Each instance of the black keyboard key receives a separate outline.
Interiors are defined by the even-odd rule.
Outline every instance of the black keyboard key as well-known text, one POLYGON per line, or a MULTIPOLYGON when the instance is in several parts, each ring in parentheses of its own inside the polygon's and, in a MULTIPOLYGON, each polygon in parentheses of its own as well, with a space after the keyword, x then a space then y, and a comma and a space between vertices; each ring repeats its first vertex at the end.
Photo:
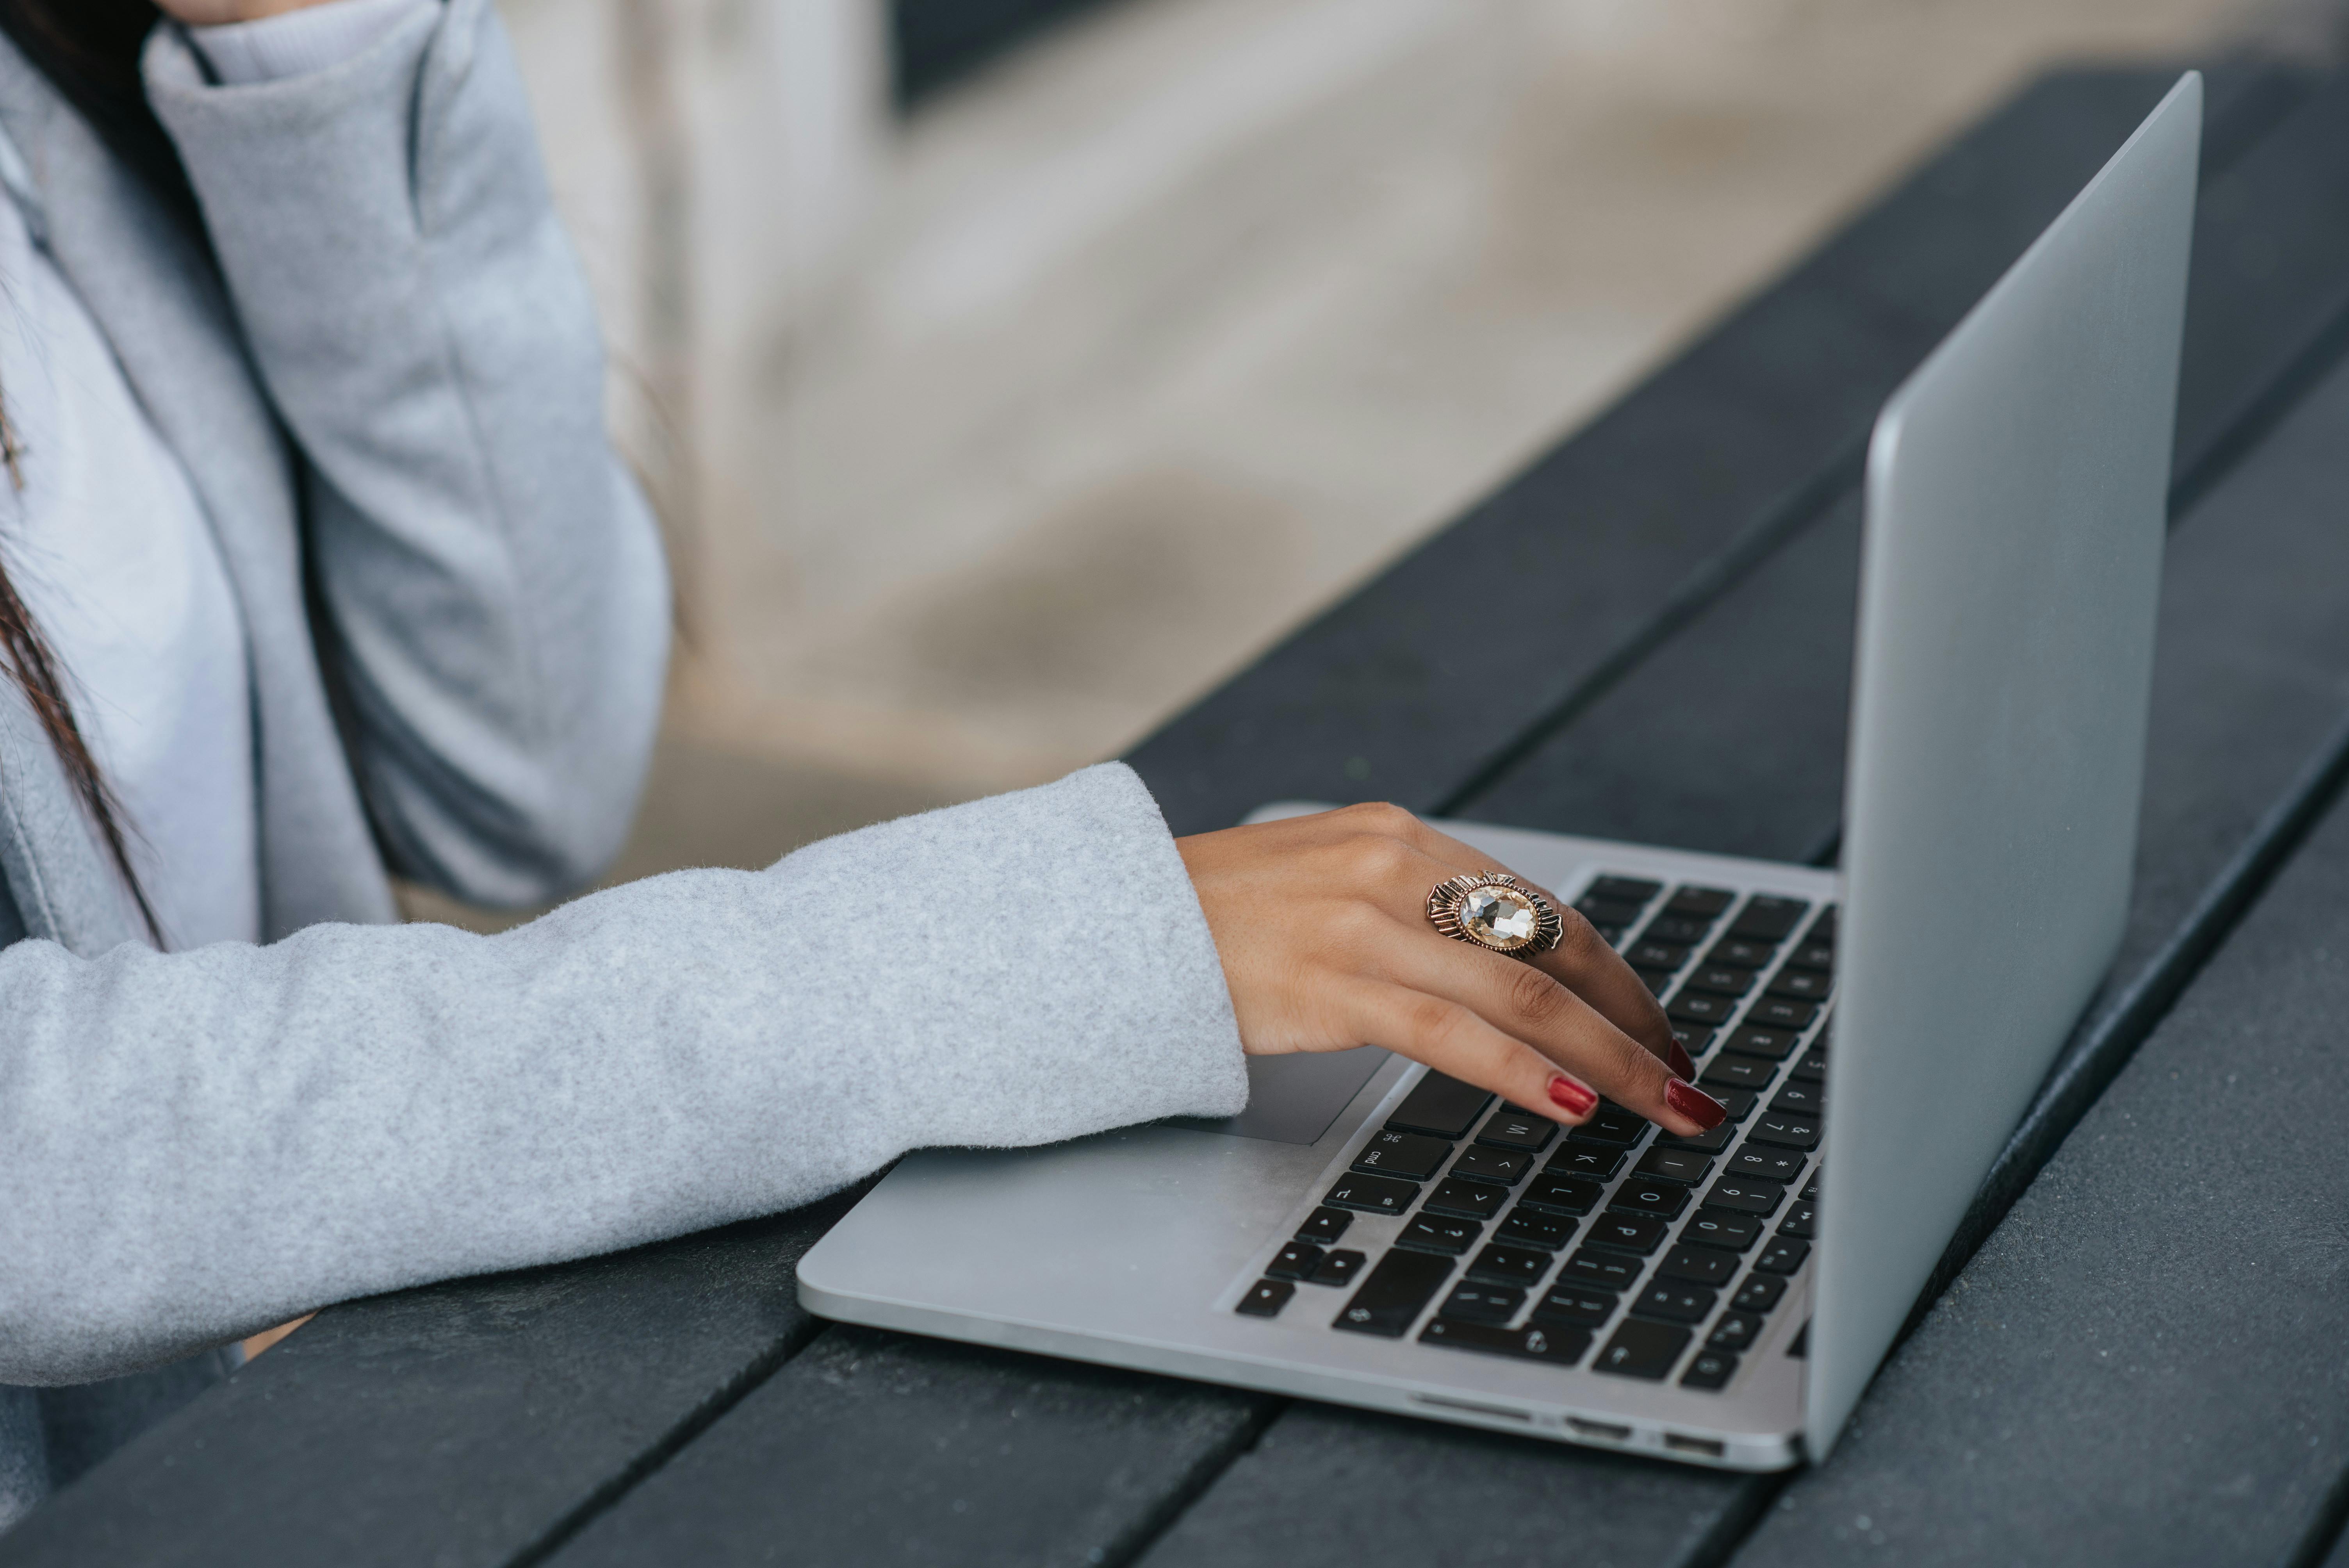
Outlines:
POLYGON ((1390 1178, 1362 1175, 1350 1175, 1340 1180, 1325 1196, 1323 1203, 1335 1207, 1399 1216, 1415 1201, 1421 1190, 1417 1184, 1390 1178))
POLYGON ((1773 1110, 1755 1120, 1748 1134, 1750 1143, 1775 1145, 1791 1150, 1808 1150, 1816 1148, 1822 1135, 1822 1126, 1816 1118, 1791 1115, 1773 1110))
POLYGON ((1705 1204, 1765 1217, 1773 1213, 1785 1199, 1785 1189, 1776 1182, 1725 1175, 1714 1182, 1705 1198, 1705 1204))
POLYGON ((1731 1123, 1742 1123, 1752 1112, 1759 1101, 1757 1094, 1752 1090, 1716 1085, 1708 1087, 1707 1090, 1716 1101, 1723 1106, 1727 1113, 1725 1120, 1731 1123))
POLYGON ((1642 912, 1641 904, 1599 897, 1588 895, 1576 901, 1573 906, 1594 926, 1625 928, 1636 921, 1642 912))
POLYGON ((1756 1258, 1754 1266, 1758 1273, 1776 1274, 1791 1274, 1799 1269, 1810 1252, 1810 1245, 1806 1241, 1782 1236, 1771 1243, 1756 1258))
POLYGON ((1732 1156, 1724 1167, 1724 1173, 1782 1182, 1789 1182, 1799 1177, 1808 1156, 1802 1150, 1749 1142, 1732 1156))
POLYGON ((1777 1073, 1777 1064, 1765 1059, 1742 1056, 1724 1051, 1707 1066, 1699 1080, 1701 1086, 1758 1090, 1767 1086, 1777 1073))
POLYGON ((1825 1046, 1814 1046, 1795 1065, 1790 1074, 1790 1081, 1824 1082, 1826 1071, 1826 1054, 1825 1046))
POLYGON ((1714 944, 1705 955, 1706 965, 1747 969, 1758 969, 1766 966, 1776 951, 1775 944, 1731 939, 1714 944))
POLYGON ((1678 1281, 1660 1279, 1645 1289, 1632 1304, 1630 1311, 1640 1316, 1692 1325, 1709 1316, 1719 1297, 1713 1290, 1678 1281))
POLYGON ((1592 1336, 1585 1329, 1530 1325, 1516 1329, 1437 1318, 1422 1333, 1420 1342, 1491 1354, 1502 1355, 1568 1367, 1578 1362, 1590 1345, 1592 1336))
POLYGON ((1837 941, 1839 911, 1837 905, 1827 905, 1805 939, 1809 942, 1832 945, 1837 941))
POLYGON ((1263 1272, 1271 1278, 1296 1281, 1309 1279, 1326 1255, 1319 1246, 1292 1241, 1282 1248, 1263 1272))
POLYGON ((1341 1286, 1352 1284, 1368 1263, 1367 1255, 1361 1252, 1350 1250, 1337 1250, 1327 1254, 1309 1278, 1309 1283, 1326 1286, 1341 1286))
POLYGON ((1276 1317, 1294 1295, 1295 1284, 1285 1280, 1262 1279, 1241 1298, 1236 1309, 1239 1314, 1268 1318, 1276 1317))
POLYGON ((1611 1292, 1562 1283, 1553 1288, 1537 1306, 1528 1320, 1537 1324, 1598 1328, 1610 1319, 1619 1305, 1619 1297, 1611 1292))
POLYGON ((1611 1209, 1592 1221, 1585 1237, 1592 1244, 1644 1254, 1651 1253, 1661 1242, 1669 1229, 1664 1218, 1611 1209))
POLYGON ((1489 1119, 1476 1136, 1477 1142, 1490 1146, 1537 1152, 1547 1147, 1556 1135, 1558 1125, 1544 1118, 1512 1109, 1505 1109, 1489 1119))
POLYGON ((1421 1078, 1385 1124, 1392 1130, 1418 1133, 1454 1140, 1464 1138, 1495 1096, 1485 1090, 1431 1069, 1421 1078))
POLYGON ((1585 896, 1644 906, 1662 892, 1662 883, 1654 881, 1620 875, 1604 875, 1596 879, 1584 891, 1585 896))
POLYGON ((1547 1174, 1581 1176, 1602 1181, 1612 1177, 1626 1159, 1626 1150, 1617 1145, 1570 1140, 1551 1158, 1545 1169, 1547 1174))
POLYGON ((1662 1134, 1659 1140, 1661 1145, 1699 1151, 1707 1155, 1717 1155, 1724 1150, 1739 1131, 1734 1120, 1724 1120, 1722 1124, 1704 1131, 1690 1135, 1662 1134))
POLYGON ((1747 1022, 1758 1026, 1799 1030, 1807 1027, 1818 1015, 1817 1003, 1794 1000, 1780 996, 1766 995, 1754 1004, 1747 1016, 1747 1022))
POLYGON ((1806 1241, 1814 1239, 1816 1228, 1816 1200, 1799 1200, 1778 1227, 1777 1235, 1806 1241))
POLYGON ((1450 1176, 1495 1183, 1505 1186, 1513 1185, 1532 1167, 1533 1156, 1527 1152, 1507 1150, 1484 1146, 1472 1146, 1462 1153, 1450 1171, 1450 1176))
POLYGON ((1454 1270, 1448 1259, 1423 1253, 1390 1251, 1370 1272, 1352 1298, 1333 1321, 1332 1327, 1388 1337, 1402 1336, 1454 1270))
POLYGON ((1771 1110, 1786 1114, 1816 1118, 1825 1114, 1824 1084, 1791 1079, 1771 1100, 1771 1110))
POLYGON ((1340 1238, 1351 1222, 1350 1215, 1342 1211, 1325 1207, 1317 1207, 1297 1232, 1297 1240, 1325 1245, 1332 1243, 1340 1238))
POLYGON ((1673 913, 1709 919, 1717 917, 1734 902, 1735 894, 1728 890, 1690 885, 1677 890, 1666 904, 1666 909, 1673 913))
POLYGON ((1782 1276, 1758 1274, 1749 1275, 1732 1301, 1732 1306, 1740 1311, 1760 1314, 1766 1313, 1775 1307, 1783 1297, 1787 1281, 1782 1276))
POLYGON ((1741 1253, 1750 1248, 1761 1234, 1761 1222, 1751 1215, 1723 1209, 1700 1209, 1683 1229, 1682 1240, 1741 1253))
POLYGON ((1758 1315, 1733 1311, 1726 1312, 1717 1320, 1706 1342, 1709 1347, 1741 1353, 1750 1346, 1764 1326, 1764 1319, 1758 1315))
POLYGON ((1708 965, 1700 967, 1689 977, 1688 984, 1692 990, 1713 993, 1729 998, 1741 997, 1753 988, 1757 975, 1751 969, 1708 965))
POLYGON ((1687 1150, 1669 1147, 1658 1147, 1651 1150, 1635 1167, 1635 1176, 1690 1184, 1702 1181, 1709 1172, 1713 1163, 1711 1159, 1687 1150))
POLYGON ((1476 1220, 1494 1218, 1508 1202, 1508 1194, 1506 1189, 1485 1182, 1447 1179, 1432 1191, 1423 1206, 1423 1213, 1450 1215, 1476 1220))
POLYGON ((1687 946, 1644 940, 1632 944, 1624 954, 1628 962, 1636 967, 1669 972, 1675 972, 1685 965, 1691 951, 1687 946))
POLYGON ((1681 1380, 1682 1387, 1702 1390, 1717 1390, 1725 1387, 1734 1375, 1738 1366, 1738 1358, 1735 1355, 1717 1349, 1703 1349, 1693 1358, 1681 1380))
POLYGON ((1714 923, 1713 919, 1673 914, 1667 911, 1651 922, 1643 934, 1644 939, 1682 945, 1692 945, 1704 939, 1710 933, 1714 923))
POLYGON ((1496 1240, 1513 1246, 1533 1247, 1554 1252, 1563 1247, 1572 1237, 1578 1226, 1575 1220, 1520 1205, 1510 1212, 1496 1233, 1496 1240))
POLYGON ((1604 1292, 1624 1292, 1636 1284, 1646 1265, 1638 1259, 1618 1253, 1586 1248, 1569 1256, 1559 1276, 1557 1288, 1594 1287, 1604 1292))
POLYGON ((1717 1031, 1712 1028, 1682 1021, 1669 1021, 1669 1027, 1675 1041, 1680 1044, 1692 1058, 1701 1057, 1710 1047, 1717 1031))
POLYGON ((1553 1261, 1547 1253, 1500 1244, 1485 1246, 1468 1267, 1467 1278, 1484 1283, 1528 1287, 1538 1284, 1553 1261))
POLYGON ((1671 987, 1674 971, 1643 967, 1636 967, 1635 975, 1653 995, 1660 998, 1671 987))
POLYGON ((1387 1130, 1377 1131, 1351 1163, 1351 1169, 1364 1173, 1388 1175, 1417 1182, 1433 1176, 1452 1152, 1452 1143, 1429 1136, 1387 1130))
POLYGON ((1475 1222, 1455 1218, 1423 1214, 1411 1221, 1397 1238, 1398 1246, 1453 1255, 1464 1254, 1480 1240, 1483 1227, 1475 1222))
POLYGON ((1823 1171, 1813 1171, 1811 1178, 1798 1196, 1806 1201, 1816 1201, 1818 1197, 1823 1171))
POLYGON ((1799 1032, 1748 1026, 1739 1028, 1725 1045, 1723 1049, 1774 1061, 1783 1061, 1792 1054, 1800 1038, 1799 1032))
POLYGON ((1701 991, 1684 989, 1667 1006, 1668 1016, 1673 1020, 1716 1026, 1726 1022, 1737 1006, 1735 1000, 1701 991))
POLYGON ((1609 1103, 1604 1103, 1585 1123, 1575 1129, 1571 1136, 1575 1141, 1609 1143, 1628 1146, 1638 1141, 1652 1124, 1626 1108, 1609 1103))
POLYGON ((1736 1254, 1709 1246, 1689 1244, 1685 1242, 1671 1249, 1658 1268, 1658 1275, 1709 1287, 1725 1284, 1737 1269, 1739 1261, 1736 1254))
POLYGON ((1592 1364, 1594 1370, 1649 1380, 1660 1380, 1668 1375, 1692 1336, 1687 1328, 1630 1317, 1620 1326, 1592 1364))
POLYGON ((1774 943, 1783 942, 1808 911, 1809 904, 1803 901, 1770 895, 1756 895, 1744 906, 1732 924, 1729 934, 1733 937, 1774 943))
POLYGON ((1464 1284, 1454 1290, 1439 1309, 1439 1316, 1461 1321, 1494 1324, 1505 1323, 1515 1316, 1523 1305, 1525 1293, 1521 1288, 1475 1284, 1464 1284))
POLYGON ((1524 1205, 1577 1214, 1587 1213, 1598 1204, 1603 1191, 1599 1182, 1584 1178, 1551 1175, 1546 1172, 1530 1182, 1520 1202, 1524 1205))
POLYGON ((1808 1002, 1824 1000, 1831 988, 1831 980, 1826 975, 1808 970, 1787 969, 1781 972, 1772 982, 1767 990, 1767 995, 1808 1002))
MULTIPOLYGON (((1687 1206, 1691 1196, 1690 1188, 1674 1182, 1643 1179, 1635 1176, 1618 1189, 1609 1205, 1609 1214, 1627 1210, 1668 1220, 1676 1216, 1687 1206)), ((1600 1233, 1594 1229, 1593 1239, 1598 1239, 1600 1233)))
POLYGON ((1830 944, 1807 942, 1796 946, 1786 959, 1787 968, 1831 974, 1835 965, 1835 948, 1830 944))

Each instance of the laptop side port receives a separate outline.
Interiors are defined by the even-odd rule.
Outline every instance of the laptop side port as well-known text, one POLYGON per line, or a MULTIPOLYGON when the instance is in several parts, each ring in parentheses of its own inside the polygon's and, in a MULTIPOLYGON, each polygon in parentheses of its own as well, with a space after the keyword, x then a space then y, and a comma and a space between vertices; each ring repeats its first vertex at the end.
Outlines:
POLYGON ((1725 1445, 1722 1440, 1694 1437, 1668 1431, 1664 1436, 1664 1446, 1671 1450, 1719 1460, 1725 1456, 1725 1445))
POLYGON ((1631 1439, 1632 1429, 1629 1425, 1602 1422, 1570 1416, 1565 1418, 1568 1428, 1578 1436, 1617 1442, 1627 1442, 1631 1439))

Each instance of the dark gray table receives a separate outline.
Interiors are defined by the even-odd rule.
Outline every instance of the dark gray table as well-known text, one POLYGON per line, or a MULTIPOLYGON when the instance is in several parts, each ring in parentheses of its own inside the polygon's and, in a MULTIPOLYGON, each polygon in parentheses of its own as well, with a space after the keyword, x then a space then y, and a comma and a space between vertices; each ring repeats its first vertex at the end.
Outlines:
MULTIPOLYGON (((1828 1464, 1785 1478, 1718 1474, 1191 1384, 822 1324, 794 1305, 791 1264, 853 1199, 574 1266, 441 1286, 334 1308, 234 1379, 170 1417, 0 1542, 0 1565, 694 1563, 1609 1564, 2078 1562, 2349 1563, 2349 811, 2334 810, 2349 754, 2349 82, 2238 62, 2213 67, 2142 848, 2133 921, 2118 967, 1985 1188, 1930 1299, 1828 1464)), ((1831 860, 1837 826, 1862 443, 1877 404, 2119 142, 2175 73, 2083 69, 2031 85, 1586 429, 1135 751, 1178 831, 1225 825, 1266 799, 1390 797, 1425 810, 1777 858, 1831 860), (1450 655, 1445 611, 1471 602, 1518 609, 1545 639, 1542 682, 1495 686, 1450 655)))

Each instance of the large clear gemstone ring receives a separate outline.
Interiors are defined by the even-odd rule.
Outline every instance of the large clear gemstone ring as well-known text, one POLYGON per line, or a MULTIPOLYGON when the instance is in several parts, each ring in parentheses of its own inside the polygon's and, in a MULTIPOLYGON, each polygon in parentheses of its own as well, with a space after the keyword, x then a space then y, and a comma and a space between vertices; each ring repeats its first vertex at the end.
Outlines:
POLYGON ((1562 919, 1557 906, 1548 898, 1507 872, 1463 873, 1437 883, 1427 897, 1427 920, 1444 935, 1523 959, 1556 949, 1562 938, 1562 919))

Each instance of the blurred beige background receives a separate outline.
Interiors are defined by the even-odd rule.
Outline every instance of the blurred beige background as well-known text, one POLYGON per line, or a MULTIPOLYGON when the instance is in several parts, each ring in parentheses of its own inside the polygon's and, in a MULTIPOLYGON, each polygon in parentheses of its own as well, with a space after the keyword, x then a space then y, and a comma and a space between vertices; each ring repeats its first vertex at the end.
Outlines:
MULTIPOLYGON (((684 629, 666 734, 636 836, 616 877, 691 864, 763 865, 796 844, 877 819, 1047 779, 1125 747, 1594 411, 1946 136, 2054 60, 2332 49, 2337 4, 2220 0, 1126 0, 1083 15, 901 117, 889 108, 879 0, 504 0, 564 207, 597 289, 614 350, 613 418, 657 494, 677 561, 684 629)), ((484 923, 422 894, 415 913, 484 923)))

